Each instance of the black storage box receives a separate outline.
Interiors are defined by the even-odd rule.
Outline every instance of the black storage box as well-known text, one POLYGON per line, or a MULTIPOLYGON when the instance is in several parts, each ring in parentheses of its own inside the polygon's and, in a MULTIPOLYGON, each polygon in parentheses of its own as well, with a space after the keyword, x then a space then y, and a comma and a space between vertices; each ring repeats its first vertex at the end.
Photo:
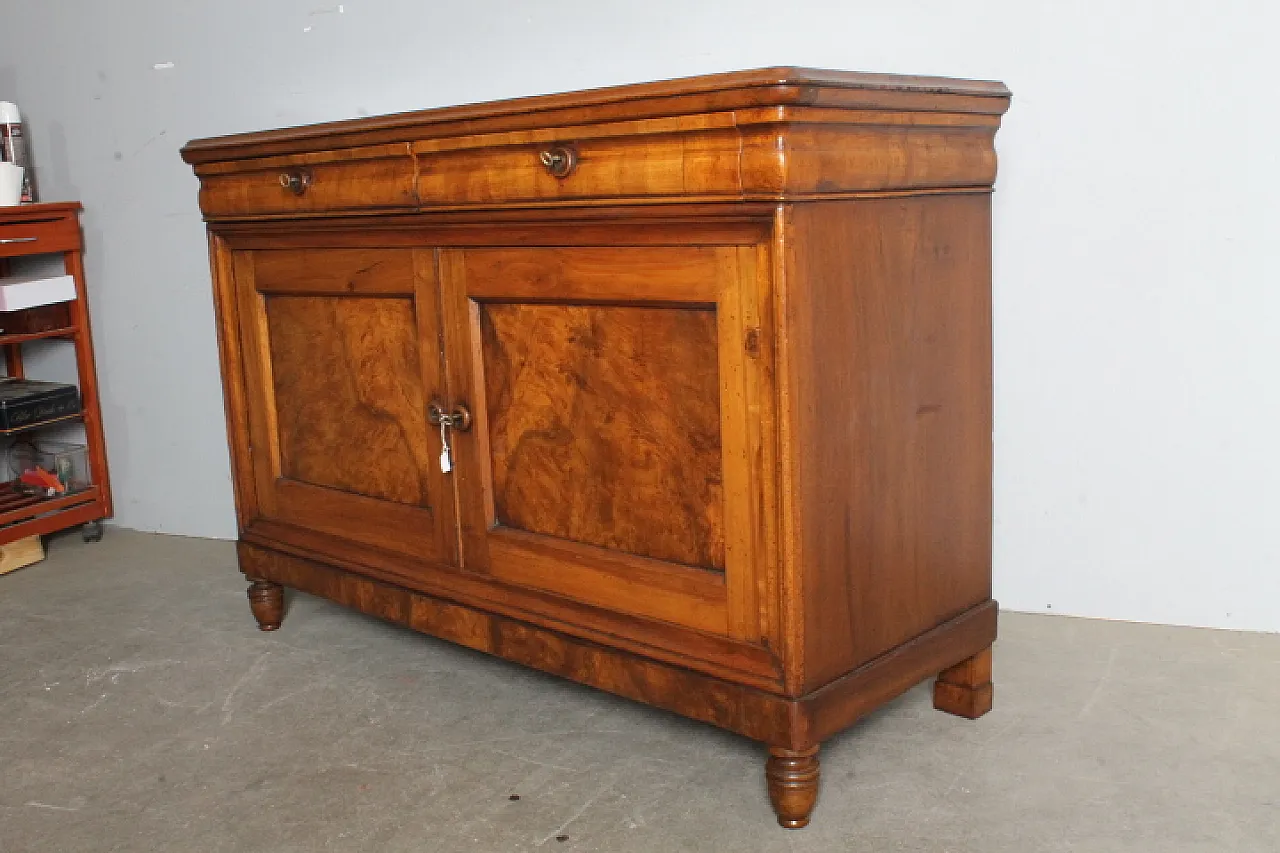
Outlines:
POLYGON ((52 382, 7 378, 0 378, 0 431, 9 431, 79 413, 82 408, 77 386, 52 382))

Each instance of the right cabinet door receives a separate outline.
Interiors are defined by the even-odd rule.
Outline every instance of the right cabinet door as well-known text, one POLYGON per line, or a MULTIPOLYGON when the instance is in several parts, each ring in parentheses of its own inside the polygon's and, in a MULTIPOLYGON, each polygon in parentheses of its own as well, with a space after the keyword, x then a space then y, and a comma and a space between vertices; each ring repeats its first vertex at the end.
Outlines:
POLYGON ((470 429, 452 434, 464 569, 614 611, 755 642, 768 636, 772 617, 773 466, 768 250, 755 245, 443 249, 441 267, 447 381, 452 404, 470 410, 470 429))

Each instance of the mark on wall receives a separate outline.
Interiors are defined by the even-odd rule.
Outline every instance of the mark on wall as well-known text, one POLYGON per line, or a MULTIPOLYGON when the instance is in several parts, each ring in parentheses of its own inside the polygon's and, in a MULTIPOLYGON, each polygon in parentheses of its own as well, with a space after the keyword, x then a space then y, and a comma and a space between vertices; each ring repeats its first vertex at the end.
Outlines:
MULTIPOLYGON (((345 14, 345 6, 340 4, 333 7, 325 7, 314 9, 307 14, 311 17, 332 14, 345 14)), ((304 34, 312 32, 313 26, 309 25, 302 28, 304 34)))
POLYGON ((135 157, 155 142, 167 134, 167 129, 162 129, 159 133, 154 135, 148 139, 131 154, 130 157, 135 157))

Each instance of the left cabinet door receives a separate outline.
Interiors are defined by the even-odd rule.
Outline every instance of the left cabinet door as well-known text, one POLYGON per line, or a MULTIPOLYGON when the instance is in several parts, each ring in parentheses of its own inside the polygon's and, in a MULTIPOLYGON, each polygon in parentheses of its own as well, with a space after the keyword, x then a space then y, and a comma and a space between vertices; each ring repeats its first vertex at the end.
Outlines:
POLYGON ((248 440, 237 450, 237 485, 242 523, 249 532, 324 551, 345 543, 434 562, 457 563, 453 489, 441 467, 440 433, 428 420, 428 406, 439 394, 442 365, 435 255, 429 248, 303 248, 235 249, 224 256, 223 306, 234 310, 239 342, 243 421, 248 440))

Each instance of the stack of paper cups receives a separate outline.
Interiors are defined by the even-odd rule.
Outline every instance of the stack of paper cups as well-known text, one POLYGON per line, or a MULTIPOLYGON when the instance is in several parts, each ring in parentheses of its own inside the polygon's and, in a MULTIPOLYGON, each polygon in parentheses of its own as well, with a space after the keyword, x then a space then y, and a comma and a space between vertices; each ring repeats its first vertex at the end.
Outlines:
POLYGON ((23 192, 23 182, 24 168, 8 162, 0 162, 0 207, 17 205, 21 203, 23 192))

